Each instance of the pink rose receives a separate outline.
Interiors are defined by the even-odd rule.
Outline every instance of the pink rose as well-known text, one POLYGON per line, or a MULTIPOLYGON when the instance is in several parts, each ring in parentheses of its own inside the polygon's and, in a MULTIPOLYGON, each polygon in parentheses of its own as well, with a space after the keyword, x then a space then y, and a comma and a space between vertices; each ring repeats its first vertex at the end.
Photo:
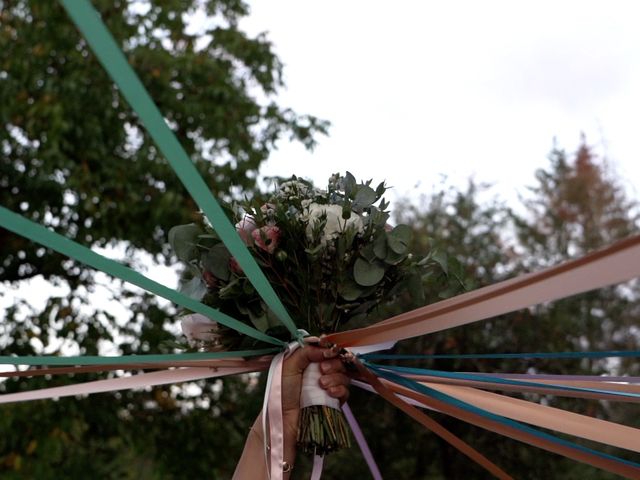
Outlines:
POLYGON ((279 242, 280 230, 277 226, 267 225, 258 229, 254 229, 251 233, 256 246, 271 254, 275 251, 279 242))
POLYGON ((236 230, 245 244, 249 246, 253 245, 252 233, 258 228, 252 216, 246 215, 235 225, 236 230))

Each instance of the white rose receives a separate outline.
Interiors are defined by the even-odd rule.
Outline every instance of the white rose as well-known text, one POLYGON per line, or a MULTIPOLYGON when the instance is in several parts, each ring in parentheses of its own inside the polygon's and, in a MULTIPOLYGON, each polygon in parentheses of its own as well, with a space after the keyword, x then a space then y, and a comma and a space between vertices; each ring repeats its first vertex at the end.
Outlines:
POLYGON ((312 234, 314 227, 323 215, 326 215, 326 222, 320 242, 324 245, 329 241, 335 238, 341 233, 351 228, 358 232, 362 232, 364 228, 363 220, 359 215, 352 213, 348 219, 342 219, 343 211, 342 206, 336 205, 322 205, 315 203, 309 205, 307 217, 308 221, 306 232, 308 238, 312 240, 312 234))

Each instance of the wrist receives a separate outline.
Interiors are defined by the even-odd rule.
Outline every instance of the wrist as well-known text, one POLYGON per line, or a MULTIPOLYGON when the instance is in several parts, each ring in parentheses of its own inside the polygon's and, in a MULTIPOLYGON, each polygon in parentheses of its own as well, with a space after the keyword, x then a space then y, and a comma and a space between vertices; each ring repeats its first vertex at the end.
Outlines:
POLYGON ((286 433, 297 435, 298 426, 299 422, 300 414, 300 409, 294 410, 288 410, 283 412, 283 423, 286 433))

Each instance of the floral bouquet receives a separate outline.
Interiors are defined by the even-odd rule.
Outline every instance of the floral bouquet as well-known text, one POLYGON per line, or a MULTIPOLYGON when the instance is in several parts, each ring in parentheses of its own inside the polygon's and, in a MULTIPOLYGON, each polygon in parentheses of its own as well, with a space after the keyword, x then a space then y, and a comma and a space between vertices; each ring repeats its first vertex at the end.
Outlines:
MULTIPOLYGON (((362 324, 376 307, 406 292, 420 303, 424 298, 422 283, 423 275, 446 272, 446 266, 434 253, 420 259, 408 252, 413 230, 407 225, 388 225, 388 204, 383 197, 388 187, 382 182, 374 189, 369 181, 359 184, 349 172, 344 176, 332 175, 327 190, 316 189, 311 183, 295 177, 280 184, 275 193, 265 202, 247 202, 239 208, 227 209, 237 222, 236 229, 269 280, 298 327, 316 336, 337 331, 349 322, 362 324)), ((187 266, 181 282, 183 292, 272 336, 286 340, 290 335, 262 300, 208 222, 204 217, 198 224, 176 226, 169 233, 169 240, 177 255, 187 266)), ((322 455, 349 445, 348 430, 336 399, 328 397, 320 402, 306 401, 304 385, 298 440, 302 450, 322 455)), ((213 322, 183 325, 186 335, 202 349, 217 350, 255 346, 256 341, 213 322)), ((316 383, 319 373, 307 368, 304 381, 305 385, 316 383)))

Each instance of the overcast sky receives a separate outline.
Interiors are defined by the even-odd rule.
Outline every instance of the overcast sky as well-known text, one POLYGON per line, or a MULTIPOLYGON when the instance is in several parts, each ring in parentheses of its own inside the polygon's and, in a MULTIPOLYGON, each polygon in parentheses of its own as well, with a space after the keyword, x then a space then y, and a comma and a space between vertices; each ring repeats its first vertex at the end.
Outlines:
POLYGON ((285 65, 287 89, 281 96, 282 104, 332 121, 330 133, 312 154, 285 141, 261 170, 264 175, 305 175, 322 185, 332 172, 350 170, 359 178, 386 179, 398 194, 426 192, 444 176, 459 186, 468 178, 495 183, 494 193, 509 200, 533 182, 533 172, 545 164, 555 136, 560 146, 574 152, 583 131, 589 143, 610 160, 638 198, 637 182, 640 177, 640 150, 638 113, 640 109, 640 3, 636 1, 559 1, 515 2, 511 1, 389 2, 367 0, 279 1, 251 1, 252 13, 240 26, 252 33, 267 31, 285 65))

